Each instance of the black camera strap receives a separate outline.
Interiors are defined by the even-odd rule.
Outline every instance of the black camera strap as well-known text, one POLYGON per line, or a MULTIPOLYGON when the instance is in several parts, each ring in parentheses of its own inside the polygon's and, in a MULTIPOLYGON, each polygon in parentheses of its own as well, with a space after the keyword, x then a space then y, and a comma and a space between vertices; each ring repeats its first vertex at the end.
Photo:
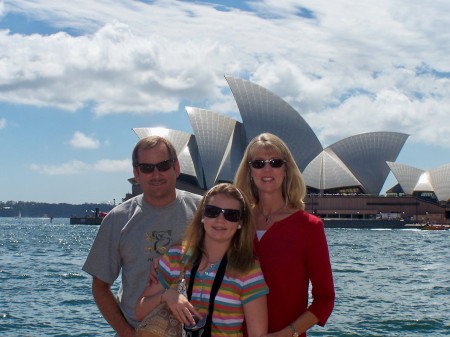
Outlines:
MULTIPOLYGON (((204 330, 202 337, 211 337, 211 331, 212 319, 214 308, 214 304, 215 298, 219 289, 225 274, 227 263, 227 254, 225 254, 221 261, 214 279, 213 285, 211 291, 209 302, 209 313, 204 330)), ((193 279, 189 283, 187 291, 188 299, 190 301, 192 293, 195 276, 200 264, 200 260, 193 265, 191 270, 190 279, 193 279)))

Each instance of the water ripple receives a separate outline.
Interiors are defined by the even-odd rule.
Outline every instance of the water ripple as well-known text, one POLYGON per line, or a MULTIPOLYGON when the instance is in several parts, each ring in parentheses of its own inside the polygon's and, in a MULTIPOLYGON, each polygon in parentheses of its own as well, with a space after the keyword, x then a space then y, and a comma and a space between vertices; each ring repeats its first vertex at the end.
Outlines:
MULTIPOLYGON (((431 336, 436 337, 450 336, 450 327, 448 317, 450 310, 450 269, 449 230, 434 234, 430 231, 396 230, 381 231, 363 230, 326 229, 336 288, 336 299, 335 308, 325 327, 314 327, 307 336, 368 337, 382 337, 386 336, 415 337, 431 336)), ((98 311, 91 294, 91 277, 80 271, 99 226, 71 226, 68 219, 55 219, 51 225, 46 220, 34 219, 0 219, 0 279, 1 285, 0 308, 0 336, 5 337, 28 336, 38 337, 57 336, 112 336, 113 332, 98 311)))

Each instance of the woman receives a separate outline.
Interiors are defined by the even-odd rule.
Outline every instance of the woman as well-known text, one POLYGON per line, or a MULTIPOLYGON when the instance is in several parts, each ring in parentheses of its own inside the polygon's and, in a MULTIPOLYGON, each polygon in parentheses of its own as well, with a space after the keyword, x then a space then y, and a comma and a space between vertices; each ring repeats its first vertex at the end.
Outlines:
POLYGON ((159 304, 165 302, 179 321, 186 325, 195 324, 193 314, 202 320, 209 315, 209 298, 214 280, 220 267, 226 265, 225 274, 214 300, 214 308, 211 321, 211 336, 242 336, 242 328, 244 317, 249 336, 262 337, 267 331, 267 312, 266 295, 268 291, 259 265, 255 258, 253 243, 255 227, 247 200, 239 190, 231 184, 223 183, 215 186, 206 193, 191 223, 188 227, 182 244, 172 247, 158 262, 158 282, 151 282, 144 291, 138 302, 136 309, 136 317, 141 320, 159 304), (186 282, 193 287, 190 301, 176 291, 175 284, 181 272, 185 272, 186 282))
POLYGON ((235 178, 235 183, 249 198, 256 224, 257 234, 255 241, 256 252, 270 292, 267 298, 269 321, 268 336, 306 336, 306 331, 315 324, 324 325, 333 310, 335 295, 327 242, 323 224, 320 219, 305 212, 303 199, 306 193, 306 187, 300 172, 289 149, 279 137, 269 133, 263 133, 252 140, 247 147, 235 178), (312 302, 308 307, 308 293, 309 281, 312 285, 312 302))

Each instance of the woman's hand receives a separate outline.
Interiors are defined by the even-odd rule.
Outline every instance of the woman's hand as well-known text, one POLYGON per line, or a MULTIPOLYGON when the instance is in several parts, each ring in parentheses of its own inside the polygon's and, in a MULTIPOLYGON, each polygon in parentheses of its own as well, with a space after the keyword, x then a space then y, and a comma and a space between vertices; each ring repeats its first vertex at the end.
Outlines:
POLYGON ((188 325, 193 324, 195 325, 196 323, 193 317, 194 314, 201 320, 202 316, 194 307, 188 300, 186 297, 179 293, 174 289, 170 288, 165 291, 162 295, 162 301, 166 303, 172 312, 177 318, 181 323, 188 325))

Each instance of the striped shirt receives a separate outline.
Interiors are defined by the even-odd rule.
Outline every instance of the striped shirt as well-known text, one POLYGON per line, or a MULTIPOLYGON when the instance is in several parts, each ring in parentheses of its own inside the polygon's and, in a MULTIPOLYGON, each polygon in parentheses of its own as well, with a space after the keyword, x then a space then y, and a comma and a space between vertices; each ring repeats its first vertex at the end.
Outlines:
MULTIPOLYGON (((237 277, 232 277, 226 272, 223 280, 214 301, 214 310, 211 329, 212 337, 229 336, 243 336, 242 331, 242 326, 244 319, 243 305, 259 297, 266 295, 269 291, 264 279, 259 263, 256 261, 254 267, 244 275, 240 275, 237 277)), ((190 303, 203 315, 208 315, 209 298, 214 280, 219 264, 218 263, 207 269, 204 273, 196 272, 195 279, 190 303)), ((181 269, 184 265, 182 258, 181 246, 174 246, 159 261, 159 280, 166 289, 175 284, 178 280, 181 269)), ((185 270, 186 283, 189 284, 191 276, 190 270, 185 270)))

